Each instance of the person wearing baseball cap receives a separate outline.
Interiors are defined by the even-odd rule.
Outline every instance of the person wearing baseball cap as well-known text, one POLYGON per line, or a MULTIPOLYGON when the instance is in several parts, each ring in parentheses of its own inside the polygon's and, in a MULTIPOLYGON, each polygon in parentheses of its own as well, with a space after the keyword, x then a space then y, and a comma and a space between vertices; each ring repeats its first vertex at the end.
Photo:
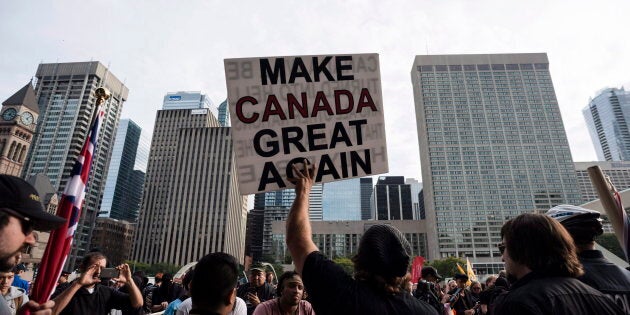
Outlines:
POLYGON ((419 279, 414 296, 419 299, 427 303, 435 308, 441 315, 444 311, 444 306, 441 302, 444 294, 440 288, 438 283, 443 278, 438 273, 437 269, 431 266, 424 266, 421 270, 421 279, 419 279))
MULTIPOLYGON (((60 217, 45 212, 38 193, 33 186, 22 179, 14 176, 0 174, 0 271, 4 272, 11 271, 21 258, 21 254, 27 247, 35 245, 36 240, 32 230, 47 231, 62 225, 66 220, 60 217)), ((25 306, 29 308, 32 314, 36 314, 40 311, 46 313, 54 304, 51 300, 41 305, 33 301, 29 301, 25 306)), ((0 315, 8 311, 5 301, 0 298, 0 315)))
POLYGON ((263 302, 274 299, 276 295, 276 291, 271 284, 266 282, 266 268, 261 262, 253 262, 249 269, 250 274, 249 283, 242 284, 237 291, 237 296, 246 302, 247 310, 247 314, 252 315, 256 307, 263 302))
POLYGON ((32 230, 47 231, 58 227, 66 221, 65 219, 45 212, 38 193, 35 188, 21 178, 7 175, 0 175, 0 221, 2 226, 0 229, 0 270, 7 271, 12 269, 17 263, 17 259, 24 248, 35 245, 35 237, 32 230))
POLYGON ((622 268, 608 261, 599 250, 595 250, 595 238, 603 233, 603 227, 599 212, 577 206, 569 205, 558 205, 548 210, 546 214, 555 219, 562 224, 572 237, 576 246, 578 258, 584 268, 584 275, 578 277, 578 279, 612 298, 623 308, 627 314, 630 314, 630 271, 622 268))
POLYGON ((286 222, 286 244, 291 254, 296 271, 301 275, 315 313, 319 315, 332 314, 377 314, 381 315, 398 314, 439 314, 436 310, 426 303, 415 298, 402 288, 401 284, 409 270, 411 254, 411 247, 401 232, 392 226, 384 224, 375 224, 365 231, 359 243, 357 254, 353 257, 354 267, 354 278, 320 252, 313 241, 308 211, 310 191, 315 181, 317 170, 315 166, 311 168, 308 161, 304 160, 304 170, 299 170, 296 164, 292 165, 294 178, 288 179, 294 183, 296 196, 286 222))

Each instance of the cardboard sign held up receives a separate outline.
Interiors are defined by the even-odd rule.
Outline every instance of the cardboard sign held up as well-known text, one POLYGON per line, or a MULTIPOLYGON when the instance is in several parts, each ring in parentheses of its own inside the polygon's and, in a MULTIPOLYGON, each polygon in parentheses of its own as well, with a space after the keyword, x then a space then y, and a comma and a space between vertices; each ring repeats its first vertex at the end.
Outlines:
POLYGON ((294 187, 287 179, 293 177, 292 165, 306 160, 318 166, 316 182, 328 182, 388 172, 387 155, 379 62, 378 54, 357 54, 353 55, 330 55, 271 57, 228 59, 224 60, 233 139, 241 194, 250 194, 294 187))

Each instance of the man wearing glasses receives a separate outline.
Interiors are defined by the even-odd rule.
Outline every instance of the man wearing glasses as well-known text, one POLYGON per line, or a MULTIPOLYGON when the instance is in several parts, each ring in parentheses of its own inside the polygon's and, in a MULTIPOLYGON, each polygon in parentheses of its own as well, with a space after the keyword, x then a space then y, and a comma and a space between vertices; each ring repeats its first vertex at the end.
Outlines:
POLYGON ((503 241, 499 246, 505 266, 508 278, 512 284, 508 293, 502 295, 497 298, 494 314, 501 315, 509 314, 514 315, 557 315, 624 314, 623 310, 608 297, 576 279, 583 274, 583 268, 578 260, 574 243, 566 229, 560 223, 545 215, 540 214, 524 213, 506 222, 501 229, 501 234, 503 241))
MULTIPOLYGON (((67 220, 45 212, 37 191, 25 181, 17 177, 6 175, 0 175, 0 271, 11 271, 21 258, 21 253, 31 246, 35 245, 36 240, 32 230, 47 231, 58 227, 67 220)), ((25 306, 31 309, 31 314, 51 314, 51 309, 54 303, 49 301, 42 305, 30 300, 25 306)), ((0 298, 0 314, 6 314, 10 312, 4 300, 0 298)))

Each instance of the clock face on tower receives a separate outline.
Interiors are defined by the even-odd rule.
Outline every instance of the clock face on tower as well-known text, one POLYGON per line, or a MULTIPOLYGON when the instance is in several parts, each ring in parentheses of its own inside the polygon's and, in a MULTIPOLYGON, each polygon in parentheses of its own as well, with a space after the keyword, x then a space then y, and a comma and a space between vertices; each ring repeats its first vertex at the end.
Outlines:
POLYGON ((2 118, 7 121, 14 119, 17 115, 17 113, 16 109, 12 108, 8 108, 10 109, 5 110, 2 115, 2 118))
POLYGON ((27 126, 31 125, 32 124, 34 119, 33 115, 29 112, 23 112, 20 119, 23 124, 27 126))

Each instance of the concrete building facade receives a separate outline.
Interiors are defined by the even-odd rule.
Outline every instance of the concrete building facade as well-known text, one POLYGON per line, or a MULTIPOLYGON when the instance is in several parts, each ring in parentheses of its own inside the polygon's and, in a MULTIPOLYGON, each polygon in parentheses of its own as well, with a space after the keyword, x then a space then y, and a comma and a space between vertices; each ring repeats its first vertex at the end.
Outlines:
POLYGON ((105 217, 100 217, 96 219, 92 240, 92 246, 99 249, 108 258, 108 262, 115 266, 123 263, 127 260, 132 246, 134 224, 128 221, 105 217))
MULTIPOLYGON (((313 240, 321 253, 332 259, 339 257, 352 257, 357 251, 360 240, 365 231, 375 224, 388 224, 394 226, 402 232, 411 245, 412 251, 412 256, 420 256, 427 257, 428 249, 425 221, 421 220, 394 220, 377 222, 372 220, 368 221, 317 221, 311 222, 313 240)), ((285 239, 286 221, 285 220, 272 222, 272 237, 273 243, 271 251, 272 255, 278 260, 288 260, 290 255, 287 248, 285 239)))
POLYGON ((228 253, 243 261, 245 242, 247 196, 239 196, 231 138, 230 128, 219 127, 217 119, 206 107, 193 104, 179 108, 158 111, 153 135, 138 227, 134 240, 132 259, 147 263, 157 263, 162 262, 181 265, 197 260, 207 253, 221 251, 228 253))
POLYGON ((35 93, 30 82, 3 102, 0 112, 0 174, 6 174, 14 176, 21 176, 27 155, 34 136, 39 115, 39 110, 35 93))
POLYGON ((93 163, 85 194, 85 199, 70 255, 66 263, 68 268, 73 268, 76 264, 91 247, 91 233, 99 210, 116 129, 118 125, 123 105, 129 93, 128 88, 99 61, 85 62, 39 64, 36 74, 37 82, 35 90, 40 114, 32 148, 29 152, 22 176, 26 178, 39 173, 45 174, 61 195, 69 179, 69 175, 79 154, 87 136, 95 108, 96 101, 95 92, 98 87, 105 87, 111 92, 111 96, 104 104, 104 115, 97 146, 93 156, 93 163))
POLYGON ((475 265, 490 269, 502 265, 500 254, 495 245, 501 241, 500 229, 505 221, 525 212, 544 211, 553 206, 564 203, 579 204, 580 197, 572 158, 550 75, 547 55, 543 53, 527 54, 461 55, 416 55, 411 72, 416 112, 425 209, 428 225, 429 259, 453 256, 468 257, 475 265))

